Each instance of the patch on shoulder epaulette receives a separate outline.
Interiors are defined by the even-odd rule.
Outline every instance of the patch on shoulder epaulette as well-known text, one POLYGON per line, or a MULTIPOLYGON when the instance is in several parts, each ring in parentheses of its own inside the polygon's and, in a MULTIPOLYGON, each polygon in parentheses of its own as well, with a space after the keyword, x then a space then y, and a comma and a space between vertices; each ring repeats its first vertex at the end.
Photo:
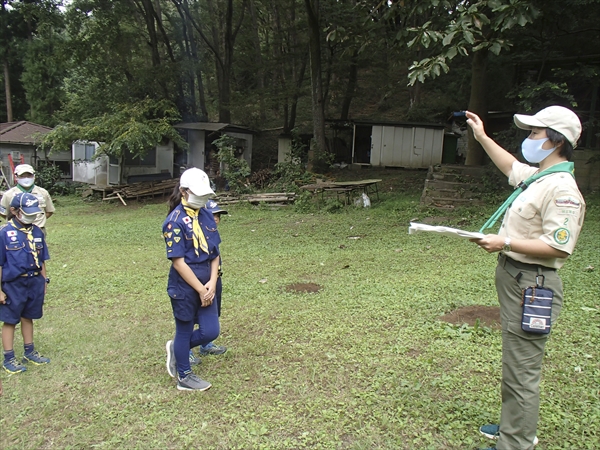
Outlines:
POLYGON ((555 198, 555 205, 559 207, 575 208, 579 208, 581 206, 581 202, 575 197, 568 195, 567 196, 563 196, 555 198))
POLYGON ((570 239, 570 233, 568 229, 564 228, 558 228, 554 233, 554 240, 559 244, 563 245, 567 243, 570 239))

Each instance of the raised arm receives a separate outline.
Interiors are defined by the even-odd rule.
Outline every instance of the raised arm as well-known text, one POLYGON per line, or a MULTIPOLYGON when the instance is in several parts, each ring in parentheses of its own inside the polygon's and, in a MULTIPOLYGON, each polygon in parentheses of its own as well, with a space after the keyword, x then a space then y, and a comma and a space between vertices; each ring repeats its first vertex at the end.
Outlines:
POLYGON ((495 165, 508 177, 512 170, 512 166, 516 158, 499 145, 485 133, 483 122, 477 115, 467 110, 466 115, 468 119, 466 122, 471 128, 475 138, 482 146, 495 165))

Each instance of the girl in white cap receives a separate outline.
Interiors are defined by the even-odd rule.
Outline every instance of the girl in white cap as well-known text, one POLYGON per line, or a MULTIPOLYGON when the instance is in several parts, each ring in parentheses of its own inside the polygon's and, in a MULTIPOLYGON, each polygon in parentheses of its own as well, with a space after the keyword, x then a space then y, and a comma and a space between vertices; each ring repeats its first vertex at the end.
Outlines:
POLYGON ((192 372, 189 359, 190 348, 209 343, 218 337, 220 329, 217 307, 215 297, 218 274, 220 237, 212 214, 204 208, 208 199, 214 195, 207 174, 200 169, 190 168, 182 174, 179 185, 169 200, 169 213, 163 225, 163 235, 165 240, 167 257, 171 260, 172 264, 169 274, 167 291, 171 301, 175 323, 175 338, 166 343, 168 373, 178 379, 177 388, 181 390, 195 390, 204 391, 211 387, 210 383, 201 379, 192 372), (198 320, 199 328, 194 330, 194 319, 198 320))
POLYGON ((475 137, 495 164, 508 178, 509 184, 516 187, 513 194, 480 231, 489 228, 503 214, 503 219, 498 234, 489 234, 473 241, 489 253, 500 252, 496 272, 496 288, 501 310, 502 334, 502 410, 499 424, 481 426, 480 433, 497 440, 497 450, 513 449, 530 450, 537 444, 536 432, 539 415, 539 388, 544 349, 551 327, 559 315, 563 301, 562 283, 557 273, 572 253, 579 235, 585 214, 585 203, 574 178, 574 166, 569 161, 581 133, 581 124, 575 112, 560 106, 550 106, 532 116, 516 114, 513 119, 517 127, 530 131, 528 138, 523 141, 521 148, 524 159, 538 167, 522 163, 487 136, 481 119, 475 113, 467 112, 467 123, 472 129, 475 137), (524 291, 542 282, 544 288, 554 293, 548 318, 535 317, 524 313, 522 305, 524 291))

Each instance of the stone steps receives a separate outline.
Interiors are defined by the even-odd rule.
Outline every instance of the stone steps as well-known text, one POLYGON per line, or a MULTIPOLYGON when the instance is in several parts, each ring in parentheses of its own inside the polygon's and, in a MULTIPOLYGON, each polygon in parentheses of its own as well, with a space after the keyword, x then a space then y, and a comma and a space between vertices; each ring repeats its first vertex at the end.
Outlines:
POLYGON ((453 165, 443 166, 430 166, 427 176, 421 198, 421 204, 425 206, 431 206, 441 209, 451 209, 463 206, 481 205, 485 204, 482 195, 484 188, 482 181, 486 169, 482 167, 462 166, 453 165))

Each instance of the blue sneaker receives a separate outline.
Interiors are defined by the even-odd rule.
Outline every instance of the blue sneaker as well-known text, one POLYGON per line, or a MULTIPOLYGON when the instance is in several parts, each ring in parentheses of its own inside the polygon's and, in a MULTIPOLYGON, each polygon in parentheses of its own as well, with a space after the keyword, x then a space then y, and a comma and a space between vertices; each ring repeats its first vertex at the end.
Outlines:
POLYGON ((27 370, 26 367, 19 363, 17 359, 14 357, 6 362, 6 359, 3 363, 3 367, 8 373, 13 374, 23 372, 27 370))
POLYGON ((210 343, 204 346, 200 346, 199 352, 201 356, 212 355, 219 355, 223 354, 227 351, 227 347, 215 345, 212 341, 210 343))
POLYGON ((190 365, 197 365, 201 363, 201 359, 195 356, 192 350, 190 350, 189 355, 189 361, 190 365))
MULTIPOLYGON (((485 425, 479 428, 480 433, 488 438, 493 440, 497 440, 499 437, 499 432, 500 428, 499 425, 495 424, 491 424, 489 425, 485 425)), ((535 436, 533 444, 534 446, 538 445, 539 441, 538 437, 536 436, 535 436)))
POLYGON ((30 362, 36 365, 41 365, 50 363, 50 359, 41 355, 37 350, 35 350, 29 353, 25 353, 22 359, 22 363, 26 363, 30 362))

